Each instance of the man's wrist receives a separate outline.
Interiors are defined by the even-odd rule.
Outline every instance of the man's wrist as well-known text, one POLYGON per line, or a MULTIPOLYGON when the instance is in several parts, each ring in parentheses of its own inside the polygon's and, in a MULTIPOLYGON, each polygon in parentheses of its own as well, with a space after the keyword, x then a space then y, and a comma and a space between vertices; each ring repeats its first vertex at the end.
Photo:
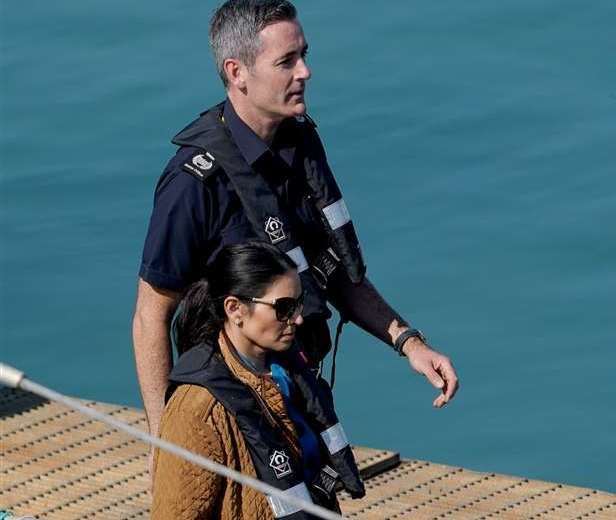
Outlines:
POLYGON ((421 345, 425 346, 426 342, 426 339, 422 332, 418 329, 406 328, 400 332, 394 341, 393 348, 401 356, 407 356, 416 348, 421 345))
POLYGON ((418 337, 409 337, 404 343, 401 350, 403 354, 409 357, 412 353, 418 349, 423 347, 427 347, 427 344, 418 337))
POLYGON ((407 328, 399 333, 394 341, 393 348, 400 356, 408 356, 416 349, 423 346, 423 347, 427 346, 426 338, 420 330, 412 328, 407 328))

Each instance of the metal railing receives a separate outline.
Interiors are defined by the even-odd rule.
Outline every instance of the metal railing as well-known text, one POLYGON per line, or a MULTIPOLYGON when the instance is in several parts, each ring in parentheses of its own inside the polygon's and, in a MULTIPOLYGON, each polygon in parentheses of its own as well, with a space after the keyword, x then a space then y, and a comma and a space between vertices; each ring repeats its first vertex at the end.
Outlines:
POLYGON ((124 432, 131 436, 189 461, 208 470, 241 484, 252 488, 266 495, 277 498, 284 503, 294 506, 325 520, 341 520, 342 516, 315 504, 286 494, 281 490, 252 477, 244 474, 172 443, 151 435, 97 410, 87 407, 76 399, 66 396, 34 382, 25 377, 24 373, 4 363, 0 363, 0 383, 13 388, 19 388, 30 392, 78 411, 87 416, 105 423, 116 429, 124 432))

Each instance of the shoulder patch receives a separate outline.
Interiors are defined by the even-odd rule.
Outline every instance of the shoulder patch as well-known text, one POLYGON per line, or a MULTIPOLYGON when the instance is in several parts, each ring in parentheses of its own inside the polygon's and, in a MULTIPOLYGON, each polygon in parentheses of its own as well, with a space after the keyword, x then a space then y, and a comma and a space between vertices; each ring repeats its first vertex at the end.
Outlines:
POLYGON ((187 161, 182 164, 182 169, 202 181, 203 181, 216 171, 219 167, 214 156, 210 152, 200 151, 195 154, 187 161))

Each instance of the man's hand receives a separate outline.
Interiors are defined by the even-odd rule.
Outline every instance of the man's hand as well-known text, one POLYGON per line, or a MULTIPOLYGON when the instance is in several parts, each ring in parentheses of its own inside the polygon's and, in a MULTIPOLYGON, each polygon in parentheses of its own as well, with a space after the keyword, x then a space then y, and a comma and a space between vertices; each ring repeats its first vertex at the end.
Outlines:
MULTIPOLYGON (((409 325, 393 310, 366 277, 361 284, 352 284, 347 277, 339 275, 330 280, 328 297, 342 314, 366 331, 391 346, 402 332, 408 329, 409 325)), ((449 402, 454 396, 459 386, 457 376, 450 360, 445 356, 431 349, 418 338, 412 337, 405 341, 402 350, 407 357, 414 370, 426 376, 435 387, 441 390, 441 394, 434 400, 434 406, 440 408, 449 402)))
POLYGON ((433 406, 439 408, 443 407, 453 398, 459 387, 459 382, 454 368, 449 358, 438 352, 430 348, 418 338, 409 338, 404 344, 402 350, 407 357, 412 368, 419 373, 424 375, 436 389, 441 390, 441 394, 433 401, 433 406))

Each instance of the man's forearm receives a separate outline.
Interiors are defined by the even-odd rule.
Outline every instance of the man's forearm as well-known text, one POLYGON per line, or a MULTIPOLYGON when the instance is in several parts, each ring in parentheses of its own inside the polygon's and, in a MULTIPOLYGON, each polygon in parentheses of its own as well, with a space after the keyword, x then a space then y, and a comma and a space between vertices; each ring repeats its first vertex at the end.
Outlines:
POLYGON ((149 327, 145 321, 136 316, 133 325, 133 338, 136 366, 142 398, 145 409, 149 427, 152 434, 157 434, 164 407, 164 396, 172 363, 171 352, 168 329, 162 323, 158 323, 157 331, 149 327))
POLYGON ((168 382, 168 377, 172 363, 169 327, 179 299, 179 295, 170 291, 165 291, 154 287, 140 279, 138 289, 137 303, 133 320, 133 341, 137 373, 143 401, 151 434, 157 434, 164 407, 164 397, 168 382))
POLYGON ((342 272, 335 278, 329 299, 343 315, 364 330, 391 346, 399 334, 408 328, 408 325, 399 315, 384 299, 377 290, 367 278, 360 284, 352 284, 342 272))
MULTIPOLYGON (((329 300, 338 308, 342 315, 369 333, 390 345, 394 343, 400 334, 410 327, 385 300, 366 277, 361 284, 353 285, 344 273, 339 273, 331 281, 328 296, 329 300)), ((440 390, 440 394, 433 400, 433 406, 440 408, 446 405, 455 395, 459 386, 458 377, 449 358, 424 343, 423 338, 411 335, 403 344, 400 350, 407 357, 411 367, 417 372, 425 376, 434 387, 440 390)))

